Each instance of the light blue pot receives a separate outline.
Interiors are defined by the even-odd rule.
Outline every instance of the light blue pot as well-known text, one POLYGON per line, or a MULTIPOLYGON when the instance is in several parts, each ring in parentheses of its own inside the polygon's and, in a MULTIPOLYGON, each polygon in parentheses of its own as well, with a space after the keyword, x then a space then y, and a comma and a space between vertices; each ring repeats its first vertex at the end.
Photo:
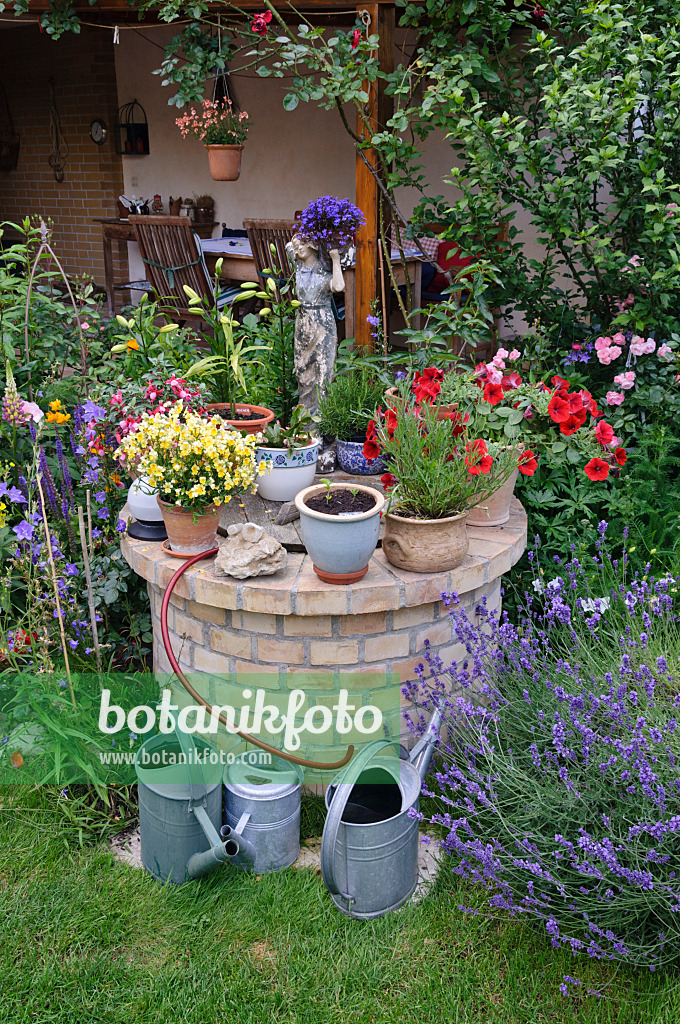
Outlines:
POLYGON ((337 460, 340 468, 348 474, 359 475, 380 475, 386 472, 387 465, 385 460, 382 456, 369 460, 363 456, 363 441, 343 441, 337 438, 337 460))
MULTIPOLYGON (((296 494, 295 503, 300 513, 300 525, 303 541, 316 569, 332 575, 345 575, 359 573, 365 570, 378 542, 380 526, 380 514, 385 502, 384 495, 372 488, 358 484, 359 490, 372 495, 376 502, 374 508, 362 513, 345 516, 333 516, 309 509, 304 499, 327 493, 325 485, 313 485, 296 494)), ((331 489, 347 488, 342 484, 332 484, 331 489)))

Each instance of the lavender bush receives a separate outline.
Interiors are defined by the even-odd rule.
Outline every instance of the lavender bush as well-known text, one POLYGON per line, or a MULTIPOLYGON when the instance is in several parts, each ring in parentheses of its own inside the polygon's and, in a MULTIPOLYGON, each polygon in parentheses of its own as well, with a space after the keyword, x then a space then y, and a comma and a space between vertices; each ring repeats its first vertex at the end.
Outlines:
MULTIPOLYGON (((444 828, 443 849, 452 856, 456 873, 489 889, 489 906, 540 920, 554 947, 568 946, 575 953, 656 969, 680 958, 680 783, 678 726, 680 637, 675 606, 677 579, 627 578, 625 556, 620 562, 604 552, 605 523, 600 523, 599 551, 589 564, 555 561, 555 576, 537 575, 517 626, 479 605, 474 622, 458 607, 456 594, 443 595, 468 656, 461 669, 446 669, 434 655, 426 654, 435 682, 423 683, 424 671, 404 692, 424 713, 412 726, 420 729, 432 704, 444 704, 448 739, 441 744, 442 762, 429 780, 442 810, 431 818, 444 828)), ((578 982, 567 976, 561 990, 578 982)))

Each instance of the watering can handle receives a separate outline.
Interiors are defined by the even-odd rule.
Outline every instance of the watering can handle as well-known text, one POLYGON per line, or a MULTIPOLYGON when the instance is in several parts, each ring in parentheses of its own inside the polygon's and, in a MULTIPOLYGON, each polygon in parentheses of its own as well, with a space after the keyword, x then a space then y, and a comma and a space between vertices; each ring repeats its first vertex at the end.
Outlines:
POLYGON ((322 836, 321 853, 321 867, 323 880, 330 893, 340 895, 345 899, 352 900, 353 896, 341 892, 335 878, 334 867, 337 838, 342 816, 354 785, 361 773, 369 764, 379 749, 391 746, 400 749, 400 740, 375 740, 364 748, 349 764, 338 781, 328 813, 322 836))
POLYGON ((175 733, 182 751, 185 755, 190 795, 190 807, 196 804, 201 804, 206 800, 207 790, 203 773, 203 768, 198 757, 198 751, 191 735, 181 731, 175 721, 175 733), (192 768, 194 764, 198 766, 201 782, 197 786, 192 780, 192 768))

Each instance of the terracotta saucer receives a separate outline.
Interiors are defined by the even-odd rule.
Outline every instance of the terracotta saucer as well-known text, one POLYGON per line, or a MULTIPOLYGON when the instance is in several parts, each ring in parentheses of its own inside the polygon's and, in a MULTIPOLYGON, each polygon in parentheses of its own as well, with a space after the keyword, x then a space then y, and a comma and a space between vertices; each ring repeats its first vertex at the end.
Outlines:
POLYGON ((348 585, 358 581, 364 577, 368 570, 368 565, 363 569, 357 572, 342 574, 335 574, 321 570, 314 565, 313 566, 314 571, 322 581, 330 584, 341 585, 348 585))
POLYGON ((193 553, 175 551, 171 549, 169 540, 165 540, 161 546, 162 550, 168 555, 176 558, 186 560, 196 556, 199 552, 191 552, 193 553))

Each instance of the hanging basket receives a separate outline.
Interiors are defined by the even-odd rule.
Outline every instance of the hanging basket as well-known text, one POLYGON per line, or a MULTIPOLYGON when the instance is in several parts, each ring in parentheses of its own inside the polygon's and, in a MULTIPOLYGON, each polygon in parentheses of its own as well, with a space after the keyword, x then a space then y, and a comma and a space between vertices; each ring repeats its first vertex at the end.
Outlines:
POLYGON ((241 159, 243 145, 215 144, 205 146, 208 152, 210 172, 213 180, 224 181, 233 181, 238 179, 240 175, 241 159))
POLYGON ((149 144, 149 132, 146 112, 136 99, 119 108, 114 126, 116 150, 118 154, 127 156, 148 155, 150 151, 149 144))
POLYGON ((20 136, 15 131, 6 93, 4 88, 0 82, 0 172, 11 172, 17 168, 20 145, 20 136))

